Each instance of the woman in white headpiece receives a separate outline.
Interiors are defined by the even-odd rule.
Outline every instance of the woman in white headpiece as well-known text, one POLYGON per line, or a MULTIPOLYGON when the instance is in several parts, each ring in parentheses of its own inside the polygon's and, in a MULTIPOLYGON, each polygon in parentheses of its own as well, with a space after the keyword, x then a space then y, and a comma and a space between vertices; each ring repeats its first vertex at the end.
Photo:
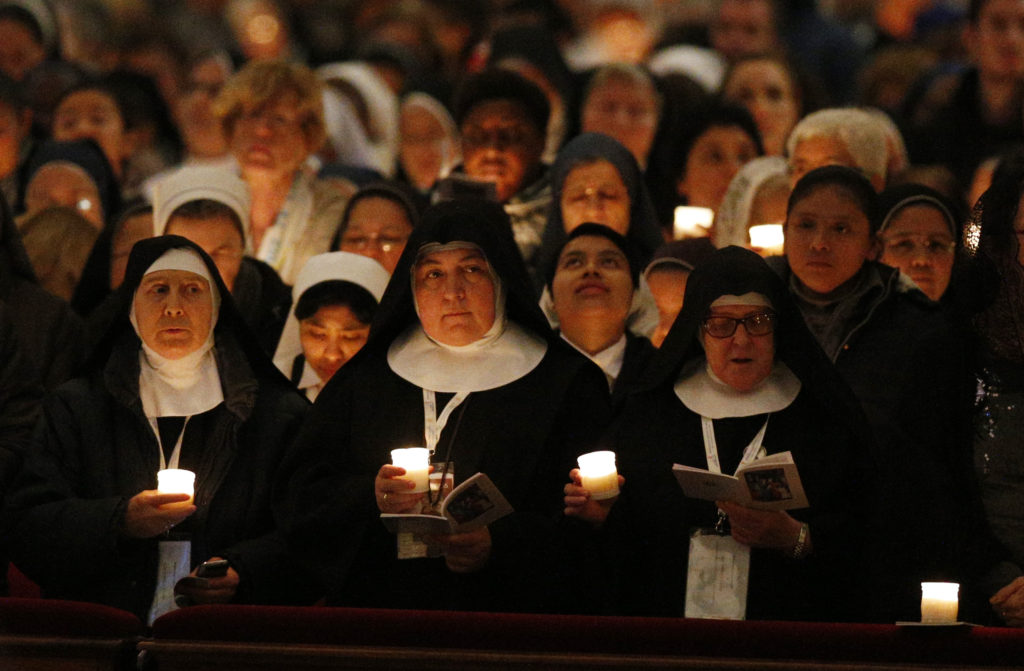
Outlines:
POLYGON ((211 260, 195 244, 174 235, 141 241, 133 250, 119 295, 122 307, 83 377, 61 387, 46 400, 35 444, 9 499, 11 548, 17 565, 42 587, 45 596, 110 604, 150 620, 175 607, 176 599, 199 603, 301 600, 302 590, 273 576, 288 576, 270 508, 271 480, 288 440, 297 430, 308 406, 262 353, 245 326, 211 260), (180 468, 194 472, 194 497, 157 490, 157 471, 180 468), (227 574, 201 583, 181 580, 210 558, 228 561, 227 574))
POLYGON ((333 252, 312 257, 300 272, 293 290, 293 303, 274 356, 274 363, 311 401, 315 401, 325 384, 365 345, 374 313, 390 278, 389 273, 376 261, 367 257, 347 252, 333 252))
POLYGON ((562 558, 563 536, 555 526, 561 506, 561 468, 593 448, 608 415, 608 386, 599 369, 551 333, 533 298, 525 268, 512 236, 508 218, 499 204, 482 201, 443 202, 428 210, 410 238, 382 300, 366 346, 337 373, 318 398, 284 468, 287 529, 293 555, 308 563, 331 605, 478 610, 553 610, 573 601, 574 573, 562 558), (388 465, 391 449, 425 445, 458 485, 478 472, 486 473, 515 511, 475 531, 439 535, 432 544, 443 549, 444 557, 412 557, 415 546, 400 542, 380 523, 379 515, 413 512, 429 499, 411 492, 403 467, 388 465))
MULTIPOLYGON (((391 177, 395 170, 399 144, 399 101, 384 79, 369 64, 360 62, 342 62, 325 65, 317 69, 316 74, 325 84, 325 104, 330 97, 332 108, 343 109, 347 103, 357 111, 357 120, 366 144, 358 142, 368 153, 369 164, 363 166, 373 169, 385 177, 391 177)), ((341 156, 346 149, 335 140, 342 140, 342 133, 351 133, 331 118, 327 118, 328 135, 341 156)))
POLYGON ((766 156, 752 159, 739 169, 730 182, 714 219, 713 236, 716 247, 721 248, 733 245, 751 248, 749 228, 756 225, 773 224, 781 224, 785 219, 785 207, 788 190, 787 164, 784 158, 777 156, 766 156), (764 199, 758 201, 762 190, 766 190, 780 179, 785 192, 776 200, 781 207, 774 208, 774 214, 764 199), (778 215, 774 220, 767 218, 778 215))
POLYGON ((423 92, 412 92, 403 97, 400 108, 399 175, 420 192, 427 193, 439 179, 446 177, 462 160, 459 131, 450 112, 435 98, 423 92))

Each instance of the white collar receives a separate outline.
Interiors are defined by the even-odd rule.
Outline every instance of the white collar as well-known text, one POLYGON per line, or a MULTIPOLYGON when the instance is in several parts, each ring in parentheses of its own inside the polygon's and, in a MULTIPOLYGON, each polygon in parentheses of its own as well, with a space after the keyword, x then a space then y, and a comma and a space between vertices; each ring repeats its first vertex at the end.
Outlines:
POLYGON ((801 388, 801 382, 783 362, 776 361, 769 376, 755 389, 745 392, 737 391, 715 376, 705 359, 699 359, 685 366, 674 386, 675 394, 687 408, 700 415, 712 419, 735 417, 744 417, 779 411, 789 406, 795 399, 801 388))
POLYGON ((214 357, 211 338, 198 350, 177 360, 169 360, 161 356, 143 343, 139 353, 140 370, 139 381, 139 394, 147 418, 183 416, 187 417, 205 412, 215 407, 223 401, 224 397, 217 365, 214 357))
POLYGON ((416 321, 391 343, 386 358, 389 366, 398 376, 423 389, 447 393, 484 391, 506 385, 526 375, 538 365, 547 351, 547 341, 510 321, 496 338, 486 338, 462 347, 447 346, 431 340, 416 321))
POLYGON ((582 349, 570 340, 562 333, 560 337, 600 367, 608 381, 609 389, 613 388, 616 380, 619 376, 623 365, 625 352, 627 344, 625 333, 612 345, 593 355, 582 349))

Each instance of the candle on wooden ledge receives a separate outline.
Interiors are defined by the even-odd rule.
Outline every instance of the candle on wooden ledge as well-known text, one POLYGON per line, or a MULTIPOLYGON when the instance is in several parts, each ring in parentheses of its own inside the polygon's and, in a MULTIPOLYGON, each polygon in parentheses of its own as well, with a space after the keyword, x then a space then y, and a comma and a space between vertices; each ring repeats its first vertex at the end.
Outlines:
POLYGON ((753 226, 748 229, 751 247, 756 251, 763 256, 780 255, 783 253, 784 243, 784 234, 782 224, 763 224, 761 225, 753 226))
POLYGON ((174 494, 181 493, 188 494, 190 499, 187 503, 191 503, 194 496, 194 491, 195 473, 191 471, 182 469, 165 469, 158 471, 157 475, 158 483, 157 488, 158 492, 164 494, 174 494))
POLYGON ((399 448, 391 451, 392 464, 404 468, 405 472, 403 479, 414 481, 415 487, 408 493, 424 493, 429 491, 429 479, 430 453, 427 448, 419 447, 412 448, 399 448))
POLYGON ((597 451, 578 456, 578 461, 582 485, 590 493, 590 497, 595 500, 603 500, 615 497, 619 495, 618 477, 615 459, 615 453, 611 451, 597 451))
POLYGON ((933 624, 951 624, 957 622, 958 610, 958 599, 959 583, 922 582, 921 619, 922 623, 933 624))
POLYGON ((698 237, 708 237, 714 218, 714 212, 710 208, 689 206, 677 206, 674 210, 673 237, 677 240, 698 237))

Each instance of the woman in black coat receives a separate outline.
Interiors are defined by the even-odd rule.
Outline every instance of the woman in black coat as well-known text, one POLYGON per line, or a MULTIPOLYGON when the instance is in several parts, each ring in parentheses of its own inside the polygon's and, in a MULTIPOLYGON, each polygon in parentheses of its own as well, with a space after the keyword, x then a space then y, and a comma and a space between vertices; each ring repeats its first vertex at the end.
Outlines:
POLYGON ((270 576, 288 575, 270 507, 271 480, 289 439, 296 432, 308 406, 259 349, 238 314, 211 260, 194 244, 175 235, 142 241, 134 247, 120 293, 121 309, 83 377, 63 385, 46 399, 32 449, 10 495, 7 516, 14 562, 51 597, 104 603, 152 618, 173 606, 173 584, 203 561, 216 556, 229 560, 228 576, 211 581, 209 589, 177 589, 195 601, 279 601, 296 595, 266 587, 270 576), (157 470, 176 466, 196 473, 194 505, 185 496, 155 492, 157 470), (172 541, 189 541, 190 553, 174 552, 172 541), (159 570, 170 562, 179 564, 175 570, 159 570))
POLYGON ((504 211, 492 202, 446 202, 429 209, 410 239, 377 311, 367 345, 331 379, 319 396, 286 467, 289 538, 293 552, 312 569, 332 605, 479 610, 556 610, 571 600, 571 572, 561 552, 556 526, 560 510, 561 477, 577 454, 591 450, 607 415, 609 389, 599 369, 554 336, 532 298, 527 276, 504 211), (479 471, 488 475, 516 511, 479 531, 440 537, 446 557, 398 559, 396 539, 379 521, 379 514, 409 512, 417 507, 422 495, 406 493, 403 470, 387 465, 390 449, 424 445, 434 451, 433 461, 453 463, 456 486, 479 471))
POLYGON ((601 531, 616 588, 613 609, 635 615, 700 615, 684 610, 687 592, 687 562, 694 528, 713 529, 736 542, 731 547, 741 554, 749 551, 747 606, 729 617, 819 620, 856 618, 858 540, 864 535, 861 511, 871 494, 865 486, 871 449, 857 404, 812 339, 783 284, 757 254, 734 246, 718 251, 694 271, 687 284, 684 307, 639 386, 627 400, 612 435, 625 484, 601 531), (791 452, 810 504, 802 509, 766 512, 727 502, 713 502, 686 497, 672 474, 673 463, 732 475, 740 464, 785 451, 791 452))

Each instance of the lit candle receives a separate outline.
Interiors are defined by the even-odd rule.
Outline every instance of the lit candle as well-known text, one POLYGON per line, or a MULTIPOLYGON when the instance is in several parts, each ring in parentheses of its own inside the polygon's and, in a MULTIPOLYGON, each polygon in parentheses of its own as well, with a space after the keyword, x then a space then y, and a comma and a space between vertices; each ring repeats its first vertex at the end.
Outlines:
POLYGON ((676 240, 695 237, 707 237, 714 218, 714 212, 710 208, 687 206, 677 206, 674 211, 674 220, 673 233, 676 240))
POLYGON ((619 494, 618 477, 615 460, 615 453, 611 451, 597 451, 578 456, 578 461, 582 485, 590 494, 591 498, 595 500, 603 500, 615 497, 619 494))
POLYGON ((157 491, 163 494, 176 494, 183 493, 189 495, 191 504, 191 499, 194 495, 194 489, 195 473, 189 470, 177 469, 166 469, 158 471, 157 475, 158 481, 157 491))
POLYGON ((922 582, 921 619, 923 623, 937 624, 942 623, 956 623, 958 614, 958 599, 959 583, 922 582))
POLYGON ((429 478, 430 454, 428 448, 416 447, 414 448, 399 448, 391 451, 392 464, 403 468, 406 472, 403 478, 415 482, 415 487, 409 493, 423 493, 429 491, 429 478))
POLYGON ((758 251, 764 256, 782 254, 784 245, 784 236, 782 224, 763 224, 761 225, 753 226, 748 229, 751 247, 758 251))

